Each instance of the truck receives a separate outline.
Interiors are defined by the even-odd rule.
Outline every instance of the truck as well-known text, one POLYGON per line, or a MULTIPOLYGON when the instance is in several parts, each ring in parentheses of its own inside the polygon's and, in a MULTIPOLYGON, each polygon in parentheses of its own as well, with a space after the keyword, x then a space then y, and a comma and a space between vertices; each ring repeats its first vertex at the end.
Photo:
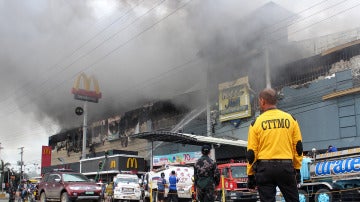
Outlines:
POLYGON ((139 201, 141 200, 141 195, 140 180, 136 174, 132 174, 122 173, 123 174, 118 174, 114 177, 113 182, 114 182, 113 195, 113 201, 122 201, 126 200, 139 201))
POLYGON ((217 165, 221 175, 221 180, 218 186, 215 187, 216 195, 216 201, 241 201, 254 202, 259 199, 257 191, 252 191, 247 188, 247 179, 248 181, 246 170, 247 162, 234 162, 233 160, 228 163, 219 164, 217 165))
MULTIPOLYGON (((192 188, 193 182, 192 178, 194 174, 194 170, 193 166, 185 165, 168 165, 161 168, 153 170, 144 174, 142 177, 143 189, 143 201, 148 202, 152 201, 157 201, 157 182, 160 178, 162 171, 165 175, 165 178, 168 184, 169 182, 169 177, 172 170, 174 170, 178 179, 177 188, 178 197, 179 201, 192 201, 192 188)), ((167 197, 168 192, 168 188, 165 188, 165 197, 167 197)))
POLYGON ((299 189, 299 196, 300 202, 307 202, 311 201, 320 202, 343 201, 360 201, 360 147, 358 148, 352 148, 339 151, 314 155, 311 157, 304 157, 303 160, 301 171, 302 182, 298 185, 299 189))

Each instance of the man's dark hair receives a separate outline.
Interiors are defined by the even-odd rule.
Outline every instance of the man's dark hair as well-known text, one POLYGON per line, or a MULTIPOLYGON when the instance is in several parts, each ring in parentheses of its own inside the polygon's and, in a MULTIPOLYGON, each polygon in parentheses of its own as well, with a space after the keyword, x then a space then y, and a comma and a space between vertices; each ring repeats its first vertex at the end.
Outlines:
POLYGON ((211 149, 210 145, 203 145, 201 149, 202 154, 204 155, 208 155, 209 154, 211 149))
POLYGON ((174 169, 173 171, 172 169, 171 174, 173 174, 174 176, 175 173, 174 169))
POLYGON ((265 88, 267 89, 262 90, 259 95, 260 96, 258 97, 263 99, 268 103, 272 105, 276 105, 277 101, 277 97, 276 92, 274 89, 270 88, 265 88))

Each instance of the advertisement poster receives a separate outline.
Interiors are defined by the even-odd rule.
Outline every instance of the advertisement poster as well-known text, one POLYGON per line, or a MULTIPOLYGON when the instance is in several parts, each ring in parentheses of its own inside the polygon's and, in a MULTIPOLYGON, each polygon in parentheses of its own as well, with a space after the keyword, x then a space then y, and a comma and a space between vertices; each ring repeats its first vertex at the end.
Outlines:
POLYGON ((119 130, 120 116, 114 116, 116 117, 109 118, 108 121, 108 141, 116 140, 119 139, 119 132, 120 132, 119 130))
POLYGON ((102 121, 93 122, 91 125, 92 134, 91 143, 95 144, 98 143, 102 143, 107 135, 108 133, 108 127, 107 120, 100 120, 102 121))
POLYGON ((155 156, 153 158, 153 166, 172 165, 195 163, 202 155, 200 151, 198 152, 188 152, 165 155, 161 155, 155 156))
POLYGON ((227 82, 219 84, 219 118, 221 122, 226 121, 243 118, 251 116, 251 110, 250 97, 249 88, 248 77, 243 77, 233 81, 227 82))

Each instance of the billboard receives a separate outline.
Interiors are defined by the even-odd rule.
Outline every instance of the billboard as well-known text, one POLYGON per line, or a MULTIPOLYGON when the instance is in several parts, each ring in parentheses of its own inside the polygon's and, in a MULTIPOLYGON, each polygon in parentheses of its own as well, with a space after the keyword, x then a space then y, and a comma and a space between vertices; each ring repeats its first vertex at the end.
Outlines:
POLYGON ((104 142, 106 137, 108 133, 108 127, 107 120, 100 120, 102 121, 93 122, 91 125, 91 132, 92 130, 91 143, 93 144, 102 143, 104 142))
POLYGON ((172 165, 186 164, 195 163, 202 155, 200 151, 196 152, 185 152, 173 154, 163 155, 158 155, 153 157, 153 166, 172 165))
POLYGON ((108 138, 107 136, 108 141, 116 140, 119 139, 119 135, 120 131, 119 129, 120 121, 120 116, 114 116, 116 117, 109 118, 108 121, 108 138))
POLYGON ((218 89, 219 87, 219 118, 221 122, 226 121, 243 118, 251 116, 251 108, 250 99, 249 86, 248 77, 243 77, 233 81, 231 81, 219 84, 218 89))

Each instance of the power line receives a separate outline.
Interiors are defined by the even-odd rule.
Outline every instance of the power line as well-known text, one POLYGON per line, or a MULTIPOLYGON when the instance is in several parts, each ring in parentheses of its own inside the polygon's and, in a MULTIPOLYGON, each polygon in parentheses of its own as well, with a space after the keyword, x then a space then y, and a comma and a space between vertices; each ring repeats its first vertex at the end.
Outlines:
MULTIPOLYGON (((146 31, 148 30, 144 30, 144 32, 146 31)), ((111 54, 110 52, 109 56, 111 54)), ((120 48, 119 46, 118 48, 120 48)), ((105 57, 107 57, 106 55, 105 57)), ((151 28, 151 27, 150 26, 150 28, 151 28)), ((141 34, 141 33, 140 32, 140 34, 141 34)), ((126 45, 126 44, 125 43, 125 45, 126 45)), ((116 51, 116 50, 115 49, 115 51, 116 51)), ((94 63, 93 62, 93 64, 94 64, 94 63)), ((91 66, 92 66, 92 65, 91 64, 91 66)))
POLYGON ((328 7, 318 11, 310 15, 299 19, 298 21, 294 20, 293 22, 280 27, 270 32, 267 33, 269 34, 273 34, 282 29, 287 28, 290 26, 300 22, 316 15, 329 9, 339 5, 346 2, 347 1, 349 0, 344 0, 340 2, 339 2, 328 7))
POLYGON ((353 6, 340 11, 330 16, 318 21, 311 24, 307 26, 300 29, 295 30, 295 31, 290 33, 287 35, 281 36, 277 39, 272 40, 267 43, 264 47, 268 45, 270 45, 274 43, 279 40, 289 36, 297 33, 302 31, 307 28, 311 27, 315 25, 325 21, 338 15, 348 11, 357 7, 360 6, 360 2, 359 4, 357 4, 353 6))
POLYGON ((295 20, 300 18, 299 14, 300 14, 312 9, 313 8, 328 1, 329 0, 325 0, 321 1, 309 7, 294 14, 288 17, 286 17, 282 19, 277 22, 267 26, 263 28, 260 32, 271 32, 269 33, 274 32, 269 30, 277 25, 287 21, 288 20, 292 20, 290 21, 294 20, 295 22, 295 20), (265 31, 268 30, 270 31, 265 31))
MULTIPOLYGON (((139 6, 140 3, 138 3, 138 4, 127 11, 124 14, 117 18, 108 25, 102 29, 93 36, 84 42, 78 47, 72 51, 68 55, 64 56, 60 59, 53 65, 41 72, 40 75, 54 69, 61 64, 62 61, 66 59, 71 57, 82 48, 84 47, 97 37, 104 32, 109 28, 115 24, 124 17, 128 14, 135 8, 138 6, 139 6)), ((13 90, 13 92, 16 96, 16 93, 21 92, 21 89, 26 89, 31 83, 31 81, 28 81, 23 85, 13 90)), ((41 86, 51 80, 52 76, 49 77, 44 81, 39 84, 39 86, 41 86)), ((0 100, 0 104, 11 98, 11 95, 10 95, 1 101, 0 100)), ((56 72, 52 75, 63 72, 61 71, 60 72, 56 72)), ((29 92, 29 90, 25 91, 28 92, 29 92)))
MULTIPOLYGON (((173 11, 162 18, 155 23, 149 26, 145 29, 143 30, 139 33, 129 39, 119 46, 114 49, 104 56, 90 65, 91 66, 81 69, 84 70, 85 70, 93 66, 104 59, 105 58, 113 53, 117 50, 124 46, 130 42, 134 40, 140 36, 144 33, 152 28, 172 15, 176 13, 176 12, 184 7, 192 1, 190 0, 185 3, 177 8, 173 11)), ((75 78, 80 71, 75 75, 74 75, 70 78, 66 79, 59 83, 54 87, 51 89, 57 88, 61 85, 65 83, 67 81, 72 78, 75 78)), ((160 2, 160 3, 153 7, 147 12, 143 15, 142 16, 146 15, 148 13, 155 8, 163 3, 166 0, 164 0, 160 2)), ((18 109, 22 108, 28 105, 33 102, 28 102, 23 105, 18 107, 18 109)), ((40 95, 44 95, 50 92, 50 90, 46 91, 40 95)), ((33 99, 32 101, 38 100, 40 96, 38 96, 34 98, 33 99)), ((17 109, 15 109, 9 112, 10 114, 16 112, 17 109)), ((179 67, 175 67, 175 68, 179 68, 184 65, 180 65, 179 67)), ((132 25, 136 20, 131 23, 132 25)))
MULTIPOLYGON (((63 72, 77 62, 82 59, 86 56, 90 54, 100 47, 106 42, 115 37, 116 35, 130 27, 132 25, 143 17, 150 13, 152 11, 157 7, 164 3, 167 0, 163 0, 151 8, 146 12, 142 15, 138 17, 128 25, 116 32, 106 39, 99 44, 97 46, 86 53, 79 57, 63 68, 58 72, 56 73, 58 74, 63 72)), ((76 73, 76 74, 65 80, 59 84, 54 87, 53 88, 53 89, 58 87, 63 84, 70 79, 74 79, 81 71, 81 70, 76 73)), ((39 88, 46 85, 45 84, 53 78, 53 76, 51 76, 40 84, 38 88, 39 88)), ((19 109, 15 109, 5 114, 13 113, 19 109)), ((28 90, 24 96, 31 93, 29 90, 28 90)), ((24 104, 26 106, 31 103, 29 102, 24 104)), ((107 55, 103 57, 99 60, 103 60, 107 55)), ((95 65, 97 63, 95 61, 95 64, 94 63, 91 65, 95 65)), ((88 69, 89 67, 87 68, 83 68, 83 70, 88 69)), ((40 96, 36 96, 38 97, 34 99, 36 100, 40 96)), ((112 50, 109 55, 113 52, 112 50)), ((52 89, 48 90, 47 91, 48 92, 52 89)), ((129 42, 129 41, 130 40, 126 41, 129 42)), ((47 94, 46 92, 44 93, 47 94)))

